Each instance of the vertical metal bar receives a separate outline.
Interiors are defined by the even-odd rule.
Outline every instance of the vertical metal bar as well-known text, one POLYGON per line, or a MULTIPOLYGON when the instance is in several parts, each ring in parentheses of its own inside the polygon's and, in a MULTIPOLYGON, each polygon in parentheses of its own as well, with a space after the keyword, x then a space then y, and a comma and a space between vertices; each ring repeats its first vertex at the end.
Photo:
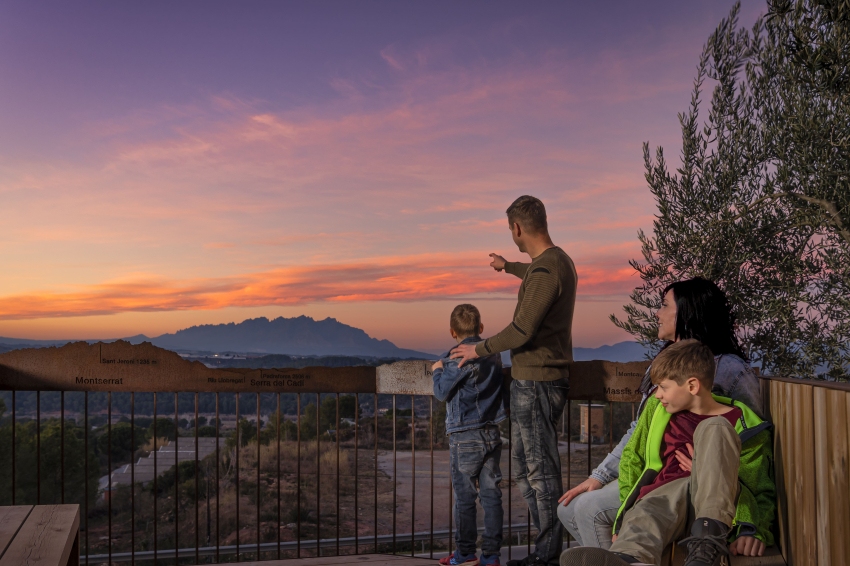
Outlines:
POLYGON ((154 538, 153 542, 154 552, 154 562, 156 562, 158 555, 158 517, 157 506, 158 490, 157 483, 158 471, 157 428, 157 393, 153 392, 153 438, 154 442, 153 446, 154 466, 153 489, 153 528, 154 538))
POLYGON ((316 393, 316 448, 317 446, 316 463, 317 468, 316 475, 316 515, 317 519, 316 526, 316 557, 321 556, 320 546, 321 532, 321 510, 320 506, 321 498, 321 471, 320 466, 321 462, 320 425, 321 399, 319 393, 316 393))
POLYGON ((512 470, 512 420, 510 417, 508 420, 508 543, 508 560, 511 560, 513 542, 512 544, 512 491, 511 480, 513 479, 512 470))
POLYGON ((112 393, 110 390, 107 394, 108 417, 107 424, 107 453, 108 501, 108 555, 109 557, 108 564, 112 563, 112 483, 112 448, 111 435, 112 429, 111 425, 112 415, 112 393))
MULTIPOLYGON (((568 455, 567 462, 567 491, 572 487, 571 466, 572 455, 571 446, 571 435, 572 437, 571 428, 571 401, 568 397, 566 404, 567 441, 567 451, 568 455)), ((573 538, 567 531, 568 547, 573 538)))
POLYGON ((393 449, 393 498, 392 521, 392 554, 396 554, 396 543, 397 527, 396 523, 397 515, 397 411, 396 394, 392 394, 392 413, 393 417, 392 428, 393 439, 392 443, 393 449))
POLYGON ((355 394, 355 400, 354 417, 355 427, 354 452, 355 456, 354 463, 354 512, 355 554, 359 555, 359 500, 358 496, 359 488, 359 394, 355 394))
POLYGON ((65 391, 61 391, 60 394, 60 463, 61 485, 61 503, 65 505, 65 391))
POLYGON ((297 393, 297 461, 296 476, 297 498, 297 549, 296 557, 301 558, 301 469, 301 393, 297 393))
POLYGON ((571 445, 571 435, 572 437, 571 428, 571 402, 569 399, 567 402, 567 449, 569 456, 567 460, 567 486, 569 490, 572 487, 571 482, 572 482, 571 473, 571 462, 572 458, 571 445))
POLYGON ((256 464, 257 468, 256 487, 256 518, 257 540, 257 551, 256 560, 260 561, 261 526, 260 521, 260 485, 261 481, 260 474, 261 444, 260 440, 261 408, 261 394, 257 391, 256 396, 257 422, 256 420, 257 438, 257 460, 256 464))
POLYGON ((429 515, 430 527, 429 550, 429 558, 433 560, 434 518, 434 447, 433 438, 434 432, 433 413, 433 396, 429 396, 429 444, 430 448, 429 452, 430 456, 430 511, 429 515))
POLYGON ((89 464, 88 438, 89 434, 88 409, 88 391, 84 391, 84 396, 84 457, 84 468, 85 500, 85 508, 86 512, 85 519, 86 535, 85 539, 86 551, 86 563, 88 563, 89 549, 89 527, 88 523, 89 513, 89 464))
POLYGON ((281 408, 281 393, 277 392, 277 409, 276 428, 277 432, 276 436, 277 444, 277 530, 277 559, 280 560, 281 556, 281 538, 280 534, 281 514, 281 449, 280 430, 281 408))
POLYGON ((131 422, 131 477, 130 495, 131 509, 131 566, 135 566, 135 553, 136 549, 135 544, 135 474, 136 452, 135 419, 135 392, 131 392, 130 402, 131 414, 130 418, 131 422))
POLYGON ((215 392, 215 410, 216 446, 216 468, 215 472, 216 480, 216 488, 215 492, 216 500, 216 562, 219 562, 220 550, 220 516, 219 512, 220 506, 219 491, 220 493, 220 421, 219 392, 215 392))
POLYGON ((36 392, 37 407, 36 430, 36 438, 37 478, 37 504, 41 504, 41 460, 40 437, 41 428, 40 426, 41 422, 40 399, 40 391, 36 392))
POLYGON ((591 429, 591 400, 587 400, 587 418, 586 429, 587 437, 587 475, 590 476, 592 470, 591 461, 591 442, 592 438, 591 429))
POLYGON ((415 504, 416 500, 415 496, 416 492, 416 470, 415 447, 415 395, 411 395, 411 459, 412 481, 411 508, 411 556, 414 556, 415 540, 415 504))
POLYGON ((338 391, 336 394, 336 430, 335 434, 336 452, 336 555, 339 556, 340 544, 340 471, 340 395, 338 391))
MULTIPOLYGON (((449 480, 449 502, 448 509, 449 513, 449 517, 448 540, 449 538, 448 547, 449 553, 451 554, 453 550, 454 539, 452 535, 453 527, 454 497, 453 499, 453 484, 452 477, 451 473, 448 474, 449 480)), ((450 457, 449 457, 451 462, 451 455, 450 457)))
POLYGON ((175 428, 174 435, 174 461, 175 471, 174 478, 175 482, 174 487, 174 512, 175 560, 175 566, 179 564, 179 472, 179 447, 178 443, 179 433, 179 393, 175 391, 174 396, 175 411, 174 428, 175 428))
POLYGON ((240 433, 239 398, 239 393, 235 393, 236 404, 235 408, 236 422, 236 437, 235 460, 235 478, 236 496, 235 500, 236 514, 236 556, 237 562, 241 561, 239 553, 240 539, 240 512, 239 514, 240 507, 239 503, 240 501, 239 462, 239 456, 241 441, 240 433))
POLYGON ((194 434, 195 454, 194 467, 195 489, 195 564, 199 563, 199 497, 199 429, 199 393, 195 391, 194 400, 194 434))
MULTIPOLYGON (((16 391, 12 390, 12 419, 11 428, 12 462, 11 485, 12 492, 11 495, 12 505, 15 506, 16 496, 16 391)), ((86 463, 87 461, 87 444, 86 446, 86 463)), ((88 500, 86 490, 86 505, 88 500)), ((86 481, 86 487, 88 485, 86 481)), ((86 512, 88 510, 86 506, 86 512)))
POLYGON ((374 505, 373 509, 374 513, 374 552, 378 554, 378 436, 378 394, 374 393, 374 408, 373 412, 374 428, 374 505))

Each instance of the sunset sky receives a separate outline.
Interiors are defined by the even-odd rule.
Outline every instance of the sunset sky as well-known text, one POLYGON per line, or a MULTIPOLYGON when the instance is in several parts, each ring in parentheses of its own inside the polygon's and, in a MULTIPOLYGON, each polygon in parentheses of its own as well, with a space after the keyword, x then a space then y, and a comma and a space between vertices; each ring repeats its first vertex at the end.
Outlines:
MULTIPOLYGON (((510 322, 519 280, 488 268, 488 252, 523 259, 512 243, 504 211, 516 196, 532 193, 546 203, 553 240, 574 258, 580 280, 573 344, 593 347, 629 339, 606 319, 619 311, 638 280, 627 261, 639 256, 637 229, 651 230, 654 206, 643 175, 641 144, 663 145, 674 167, 681 147, 677 113, 687 109, 701 46, 733 3, 715 0, 602 2, 3 2, 0 16, 0 336, 35 338, 111 338, 142 333, 153 336, 197 324, 231 322, 259 316, 331 316, 403 347, 435 351, 449 346, 448 316, 455 303, 472 301, 481 308, 486 336, 510 322)), ((764 1, 744 1, 741 22, 749 26, 764 9, 764 1)))

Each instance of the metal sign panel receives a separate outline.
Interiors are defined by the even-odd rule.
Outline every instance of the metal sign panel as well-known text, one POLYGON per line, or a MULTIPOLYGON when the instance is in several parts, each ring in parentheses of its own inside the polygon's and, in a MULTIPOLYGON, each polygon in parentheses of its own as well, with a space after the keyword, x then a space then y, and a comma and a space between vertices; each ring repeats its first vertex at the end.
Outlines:
POLYGON ((570 390, 569 395, 571 399, 594 400, 604 400, 614 402, 639 402, 641 397, 638 389, 641 381, 650 364, 650 361, 622 362, 613 362, 598 360, 575 362, 570 364, 570 390))
POLYGON ((138 392, 170 391, 205 392, 252 392, 375 393, 375 368, 370 366, 340 368, 318 367, 270 369, 212 369, 199 362, 185 360, 175 353, 155 346, 147 342, 135 346, 123 340, 115 342, 91 344, 80 342, 58 347, 16 350, 0 354, 0 389, 13 390, 115 391, 138 392))

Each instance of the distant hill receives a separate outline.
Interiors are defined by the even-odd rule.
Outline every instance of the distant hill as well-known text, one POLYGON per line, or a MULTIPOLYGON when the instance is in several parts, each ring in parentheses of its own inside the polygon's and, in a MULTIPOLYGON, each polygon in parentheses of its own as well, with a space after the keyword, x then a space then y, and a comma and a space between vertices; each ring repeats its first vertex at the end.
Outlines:
MULTIPOLYGON (((193 326, 173 333, 151 338, 142 334, 123 339, 135 344, 148 341, 159 347, 180 352, 232 352, 262 354, 279 354, 301 356, 354 356, 367 358, 420 359, 434 358, 431 354, 397 347, 391 341, 372 338, 363 330, 341 323, 332 317, 318 321, 306 316, 270 320, 264 317, 246 320, 240 323, 193 326)), ((60 346, 72 341, 68 340, 36 340, 0 337, 0 353, 21 348, 60 346)), ((98 340, 85 340, 91 343, 98 340)), ((113 340, 101 340, 108 343, 113 340)))
MULTIPOLYGON (((195 326, 173 333, 151 338, 141 334, 123 339, 135 344, 148 341, 158 346, 175 351, 197 353, 199 358, 209 358, 201 353, 237 352, 261 355, 274 354, 293 356, 351 356, 360 358, 391 359, 417 358, 422 359, 436 359, 437 355, 396 347, 391 341, 372 338, 362 330, 344 324, 332 318, 319 321, 305 316, 294 318, 279 318, 272 320, 265 318, 250 319, 239 323, 195 326)), ((576 361, 603 360, 621 362, 644 360, 646 350, 636 342, 626 341, 594 348, 574 347, 573 354, 576 361)), ((70 340, 36 340, 0 337, 0 353, 21 348, 59 346, 66 344, 70 340)), ((509 357, 506 352, 502 358, 509 365, 509 357)), ((286 364, 299 364, 304 363, 290 360, 286 364)), ((242 364, 234 363, 231 367, 238 367, 242 364)))
POLYGON ((310 317, 302 316, 294 318, 278 318, 271 320, 264 317, 246 320, 240 323, 195 326, 153 338, 142 335, 127 339, 133 344, 148 340, 157 346, 175 351, 197 351, 232 352, 318 356, 336 355, 387 358, 428 358, 433 356, 421 352, 399 348, 389 341, 372 338, 363 330, 341 323, 332 317, 317 321, 310 317))
POLYGON ((638 343, 630 341, 626 341, 610 345, 606 345, 595 348, 587 348, 573 347, 573 357, 577 361, 604 360, 617 362, 641 361, 646 359, 646 354, 648 350, 638 343))

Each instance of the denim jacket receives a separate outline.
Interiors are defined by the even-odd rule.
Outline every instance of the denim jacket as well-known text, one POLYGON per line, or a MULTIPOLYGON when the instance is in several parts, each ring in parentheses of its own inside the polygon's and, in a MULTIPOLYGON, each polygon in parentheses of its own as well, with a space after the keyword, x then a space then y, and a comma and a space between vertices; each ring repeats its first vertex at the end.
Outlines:
MULTIPOLYGON (((504 390, 501 359, 499 353, 466 362, 460 369, 457 360, 449 358, 449 351, 440 356, 444 366, 433 371, 434 395, 439 401, 446 401, 446 435, 453 433, 499 423, 507 418, 507 405, 509 397, 504 390)), ((480 337, 474 336, 463 339, 462 344, 473 344, 481 341, 480 337)))
MULTIPOLYGON (((760 418, 764 418, 760 385, 757 378, 748 364, 739 357, 733 354, 726 354, 715 357, 716 371, 712 392, 741 402, 754 411, 760 418)), ((617 479, 619 475, 619 465, 622 453, 633 433, 647 400, 655 392, 655 386, 649 382, 649 368, 641 384, 640 390, 643 395, 634 419, 626 433, 614 449, 593 471, 590 476, 605 485, 617 479)))

